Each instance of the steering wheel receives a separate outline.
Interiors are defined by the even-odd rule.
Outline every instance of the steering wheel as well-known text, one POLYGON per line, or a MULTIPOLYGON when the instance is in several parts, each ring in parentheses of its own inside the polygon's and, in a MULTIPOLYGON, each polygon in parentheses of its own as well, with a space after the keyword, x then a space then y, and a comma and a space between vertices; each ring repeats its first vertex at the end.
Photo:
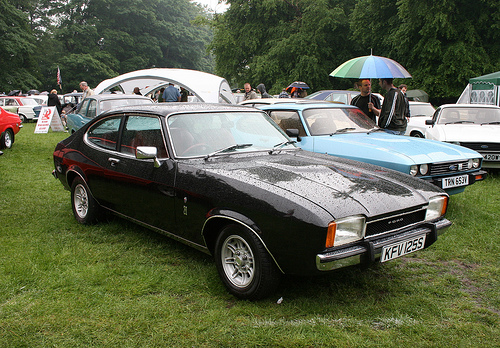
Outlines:
POLYGON ((206 150, 210 149, 209 145, 204 143, 198 143, 188 147, 187 149, 182 152, 181 156, 190 155, 203 155, 206 150), (203 153, 198 153, 196 152, 200 151, 203 153), (194 151, 197 150, 199 151, 194 151))

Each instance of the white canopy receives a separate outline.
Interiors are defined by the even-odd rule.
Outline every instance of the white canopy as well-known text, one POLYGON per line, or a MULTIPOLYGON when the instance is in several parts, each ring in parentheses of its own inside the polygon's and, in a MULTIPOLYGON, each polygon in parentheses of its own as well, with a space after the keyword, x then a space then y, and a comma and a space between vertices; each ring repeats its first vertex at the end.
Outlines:
POLYGON ((119 90, 127 94, 132 94, 134 88, 139 87, 142 94, 145 95, 166 86, 170 82, 177 86, 186 88, 194 96, 193 101, 203 102, 236 104, 235 100, 228 83, 224 78, 211 74, 199 71, 186 69, 160 68, 154 68, 135 71, 124 74, 111 79, 104 80, 93 90, 97 94, 110 92, 112 90, 119 90))

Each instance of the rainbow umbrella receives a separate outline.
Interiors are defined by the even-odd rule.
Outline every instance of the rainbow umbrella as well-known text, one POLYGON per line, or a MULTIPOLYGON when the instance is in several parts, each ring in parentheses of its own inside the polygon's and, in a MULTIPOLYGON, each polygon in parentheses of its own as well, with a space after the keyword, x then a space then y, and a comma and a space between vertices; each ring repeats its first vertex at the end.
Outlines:
POLYGON ((370 79, 375 78, 411 78, 411 76, 403 66, 391 59, 383 57, 370 55, 370 56, 357 57, 345 62, 336 68, 329 76, 343 78, 370 79))

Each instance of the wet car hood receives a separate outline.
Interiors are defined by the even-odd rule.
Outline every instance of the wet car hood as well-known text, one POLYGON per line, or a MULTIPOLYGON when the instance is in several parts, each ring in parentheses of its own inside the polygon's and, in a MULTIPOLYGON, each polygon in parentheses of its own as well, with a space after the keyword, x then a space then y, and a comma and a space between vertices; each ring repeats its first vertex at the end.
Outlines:
POLYGON ((336 218, 357 214, 364 214, 368 217, 426 204, 429 198, 443 192, 435 186, 401 173, 384 168, 354 161, 299 150, 275 155, 254 155, 251 160, 242 160, 240 156, 225 156, 212 158, 203 165, 204 174, 218 181, 230 182, 231 186, 239 186, 240 190, 245 191, 245 185, 256 197, 256 188, 261 190, 259 199, 268 200, 274 194, 284 197, 298 196, 334 214, 336 218))
MULTIPOLYGON (((404 136, 396 136, 379 131, 369 134, 363 133, 338 134, 331 136, 322 136, 303 138, 304 145, 312 140, 315 152, 327 152, 334 155, 376 163, 376 161, 389 162, 393 162, 408 165, 426 163, 431 163, 469 158, 477 158, 481 156, 478 153, 472 150, 452 144, 448 144, 437 141, 404 136)), ((304 146, 305 150, 309 148, 304 146)))

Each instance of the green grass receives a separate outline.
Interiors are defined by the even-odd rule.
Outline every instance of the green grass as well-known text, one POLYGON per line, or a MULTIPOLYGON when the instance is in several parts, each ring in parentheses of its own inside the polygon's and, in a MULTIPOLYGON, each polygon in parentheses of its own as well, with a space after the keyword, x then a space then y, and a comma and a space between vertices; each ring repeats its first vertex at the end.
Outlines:
POLYGON ((56 143, 67 135, 61 133, 33 134, 35 124, 26 124, 17 137, 13 149, 3 151, 0 161, 0 347, 314 347, 496 347, 500 345, 500 236, 500 175, 496 174, 452 197, 447 216, 455 224, 430 248, 401 259, 364 270, 356 268, 344 270, 325 276, 307 278, 285 277, 277 293, 271 298, 257 302, 239 301, 227 293, 219 280, 213 261, 210 257, 167 238, 118 218, 93 226, 78 225, 72 216, 69 193, 52 176, 52 152, 56 143), (281 296, 284 302, 276 304, 281 296))

